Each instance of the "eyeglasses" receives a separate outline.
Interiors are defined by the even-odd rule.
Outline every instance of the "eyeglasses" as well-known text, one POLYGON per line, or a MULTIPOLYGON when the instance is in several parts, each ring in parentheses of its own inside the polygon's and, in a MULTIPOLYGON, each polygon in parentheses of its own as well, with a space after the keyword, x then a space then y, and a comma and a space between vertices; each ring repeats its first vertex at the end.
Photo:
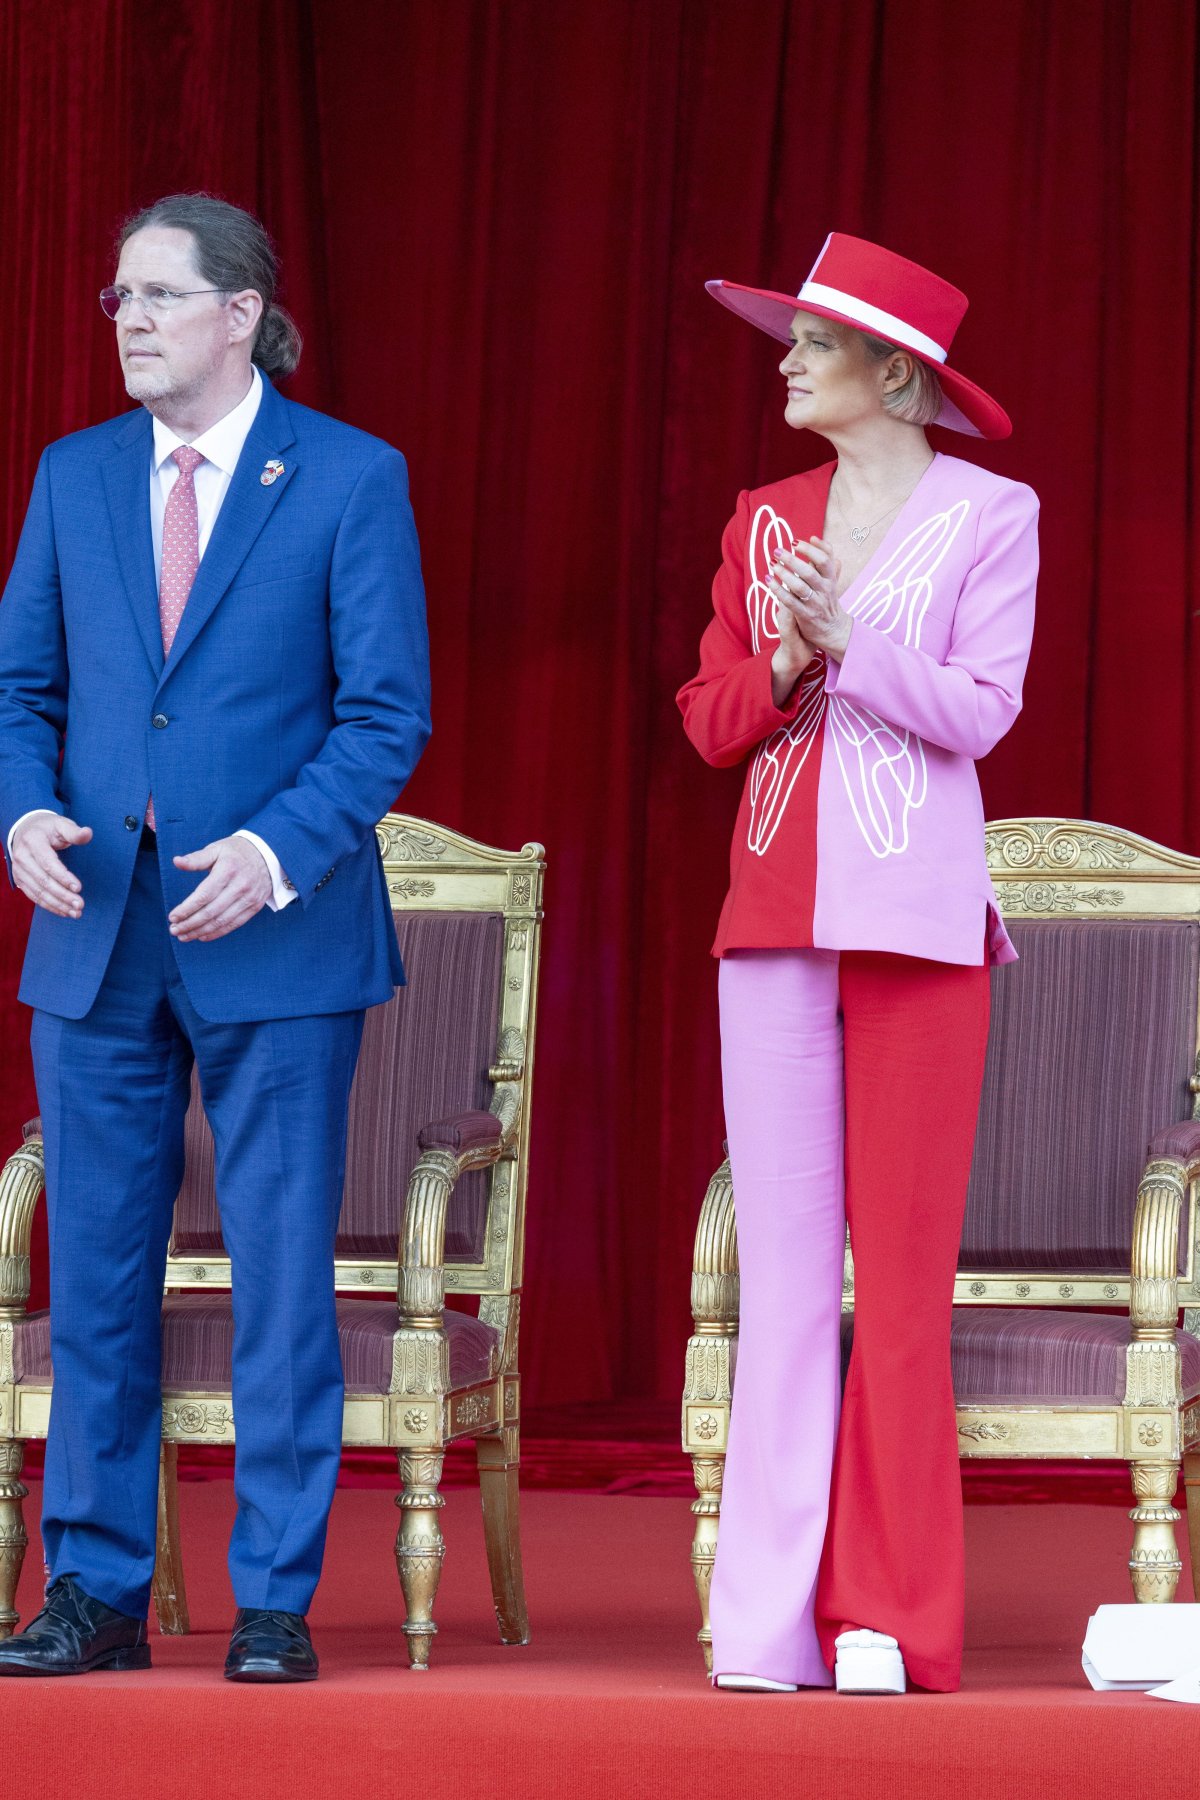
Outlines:
POLYGON ((136 294, 127 289, 110 286, 100 291, 99 300, 102 310, 109 319, 114 321, 135 301, 142 306, 147 315, 158 318, 174 310, 183 299, 203 294, 220 293, 226 290, 215 288, 201 290, 175 291, 159 286, 150 287, 144 294, 136 294))

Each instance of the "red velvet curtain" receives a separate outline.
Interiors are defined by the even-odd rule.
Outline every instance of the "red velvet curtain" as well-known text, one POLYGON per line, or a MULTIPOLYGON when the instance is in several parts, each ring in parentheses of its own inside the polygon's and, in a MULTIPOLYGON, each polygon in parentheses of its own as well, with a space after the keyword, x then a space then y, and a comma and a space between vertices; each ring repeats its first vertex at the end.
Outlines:
MULTIPOLYGON (((574 0, 413 0, 370 9, 329 0, 12 1, 0 11, 0 235, 9 255, 0 298, 0 405, 8 425, 0 520, 8 558, 41 444, 125 404, 95 293, 110 274, 110 237, 123 210, 167 190, 204 186, 261 212, 276 235, 307 348, 292 394, 389 438, 408 454, 428 582, 435 674, 435 737, 404 804, 498 845, 542 839, 550 860, 531 1204, 525 1362, 536 1399, 669 1395, 678 1390, 694 1214, 722 1138, 711 941, 739 776, 708 771, 681 738, 672 693, 693 667, 721 530, 738 490, 824 458, 824 447, 785 430, 775 346, 708 301, 701 283, 712 274, 795 289, 830 227, 866 235, 936 267, 973 297, 954 360, 999 396, 1017 423, 1011 442, 991 448, 947 436, 941 445, 1032 483, 1044 499, 1041 613, 1023 718, 982 770, 988 812, 1096 816, 1195 852, 1200 825, 1196 772, 1197 13, 1184 0, 574 0)), ((27 908, 2 895, 3 1143, 33 1107, 24 1013, 13 1000, 27 908)))

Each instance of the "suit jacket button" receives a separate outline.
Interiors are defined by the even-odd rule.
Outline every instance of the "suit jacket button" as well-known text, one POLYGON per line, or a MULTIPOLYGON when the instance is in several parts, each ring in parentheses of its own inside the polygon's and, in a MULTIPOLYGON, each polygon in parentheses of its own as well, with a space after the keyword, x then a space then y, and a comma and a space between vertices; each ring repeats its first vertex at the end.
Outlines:
POLYGON ((140 822, 134 815, 127 815, 124 820, 125 828, 129 831, 135 831, 139 829, 140 822))
POLYGON ((166 728, 169 722, 168 716, 162 713, 158 713, 153 716, 151 723, 153 727, 160 730, 166 728))

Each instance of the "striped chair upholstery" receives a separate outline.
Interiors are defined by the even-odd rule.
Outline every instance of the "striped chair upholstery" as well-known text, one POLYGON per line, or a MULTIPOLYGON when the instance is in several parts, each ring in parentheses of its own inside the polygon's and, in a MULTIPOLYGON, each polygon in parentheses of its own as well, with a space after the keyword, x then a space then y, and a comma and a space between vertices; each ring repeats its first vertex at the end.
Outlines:
MULTIPOLYGON (((1128 1315, 1028 1309, 954 1307, 951 1316, 951 1361, 954 1392, 960 1405, 1001 1407, 1011 1402, 1067 1405, 1077 1401, 1121 1403, 1126 1390, 1128 1349, 1132 1340, 1128 1315)), ((1182 1397, 1189 1402, 1200 1395, 1200 1342, 1189 1331, 1177 1330, 1174 1335, 1180 1357, 1182 1397)), ((842 1322, 843 1379, 853 1337, 853 1313, 845 1313, 842 1322)))
MULTIPOLYGON (((194 1393, 229 1393, 232 1376, 233 1316, 227 1293, 170 1295, 164 1302, 162 1320, 162 1377, 164 1388, 194 1393)), ((356 1393, 387 1394, 391 1382, 396 1322, 394 1308, 378 1301, 339 1297, 336 1305, 346 1389, 356 1393)), ((460 1387, 486 1378, 495 1358, 497 1331, 469 1313, 454 1311, 446 1314, 451 1386, 460 1387)), ((15 1376, 19 1384, 51 1381, 49 1311, 41 1311, 18 1321, 14 1341, 15 1376)))
POLYGON ((1200 922, 1170 920, 1013 920, 1008 925, 1021 960, 993 972, 993 1011, 977 1142, 964 1222, 960 1266, 978 1270, 1040 1268, 1128 1273, 1134 1209, 1148 1142, 1157 1131, 1190 1117, 1197 1050, 1197 993, 1200 974, 1200 922))

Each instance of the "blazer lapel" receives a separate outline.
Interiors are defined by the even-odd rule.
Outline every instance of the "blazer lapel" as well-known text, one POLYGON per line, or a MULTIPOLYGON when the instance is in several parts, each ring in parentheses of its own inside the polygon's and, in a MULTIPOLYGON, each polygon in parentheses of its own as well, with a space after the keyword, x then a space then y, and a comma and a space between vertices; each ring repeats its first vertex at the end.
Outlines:
POLYGON ((290 424, 289 408, 264 376, 262 401, 247 438, 200 564, 166 663, 162 668, 160 686, 169 678, 226 592, 294 474, 295 458, 281 454, 296 442, 290 424), (264 486, 260 479, 267 459, 275 456, 284 462, 284 472, 272 484, 264 486))
POLYGON ((116 553, 126 592, 152 668, 160 675, 163 665, 163 647, 153 557, 149 497, 153 426, 149 413, 140 408, 116 436, 113 448, 102 464, 102 472, 111 519, 116 553))

